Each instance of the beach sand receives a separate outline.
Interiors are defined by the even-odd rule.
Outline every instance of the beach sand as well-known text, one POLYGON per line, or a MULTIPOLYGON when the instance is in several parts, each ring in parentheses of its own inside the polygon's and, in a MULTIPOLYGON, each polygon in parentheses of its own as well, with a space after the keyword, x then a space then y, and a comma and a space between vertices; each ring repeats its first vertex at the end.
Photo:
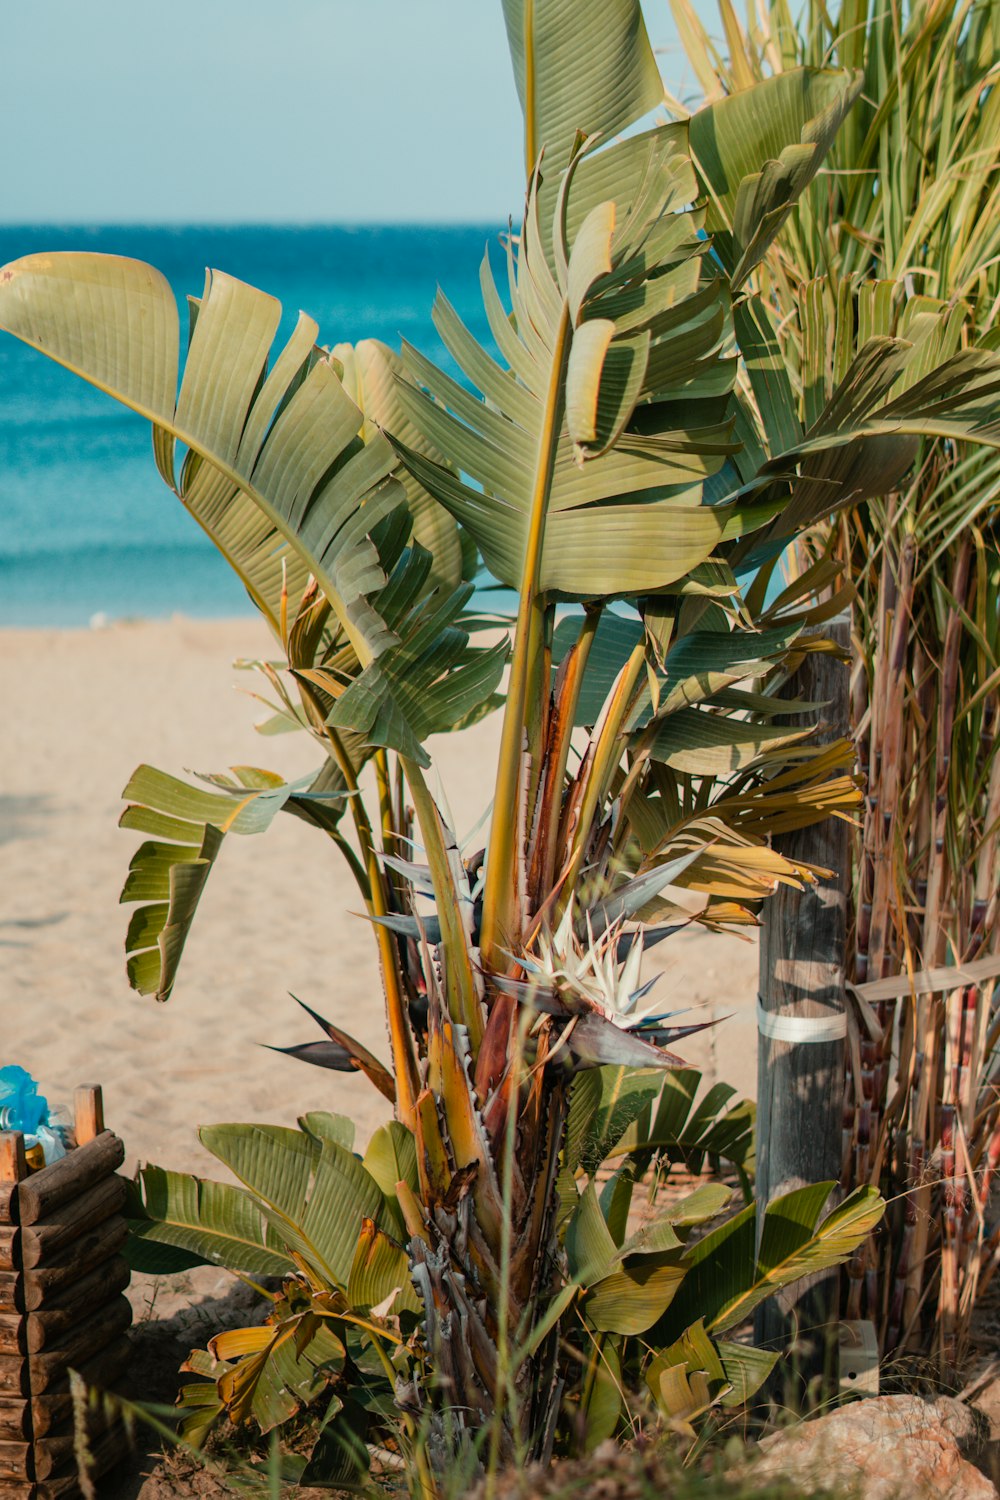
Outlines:
MULTIPOLYGON (((117 829, 122 787, 143 760, 172 773, 220 771, 242 762, 297 776, 319 762, 304 734, 262 739, 252 727, 265 711, 234 687, 256 690, 262 679, 232 668, 234 658, 274 653, 264 625, 256 619, 197 621, 179 617, 168 621, 124 623, 95 631, 0 631, 0 693, 5 710, 0 735, 0 1057, 30 1069, 51 1102, 68 1101, 78 1082, 103 1084, 108 1124, 125 1139, 130 1159, 210 1174, 221 1171, 196 1140, 199 1124, 249 1120, 290 1124, 306 1110, 330 1109, 356 1119, 359 1146, 388 1115, 388 1106, 365 1079, 317 1070, 264 1049, 262 1042, 280 1046, 319 1039, 314 1023, 289 998, 290 990, 384 1058, 388 1056, 374 944, 353 882, 339 854, 314 830, 292 817, 280 817, 263 837, 229 839, 207 885, 172 998, 165 1006, 130 992, 124 973, 123 940, 128 915, 117 899, 138 836, 117 829)), ((680 1046, 683 1056, 745 1093, 754 1094, 756 949, 753 942, 695 931, 675 935, 647 958, 647 973, 664 970, 657 993, 666 1008, 694 1007, 697 1018, 731 1016, 715 1029, 680 1046)), ((472 830, 492 795, 497 716, 470 731, 433 744, 434 761, 461 835, 472 830)))

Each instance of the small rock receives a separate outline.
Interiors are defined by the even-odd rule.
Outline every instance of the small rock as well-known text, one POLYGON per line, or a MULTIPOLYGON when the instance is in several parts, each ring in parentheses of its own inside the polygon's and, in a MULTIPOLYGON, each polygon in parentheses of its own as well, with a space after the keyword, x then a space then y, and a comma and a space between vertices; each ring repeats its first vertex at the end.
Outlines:
POLYGON ((874 1398, 850 1403, 827 1415, 764 1438, 759 1445, 761 1455, 751 1466, 748 1477, 755 1479, 791 1478, 802 1484, 832 1489, 843 1486, 863 1500, 987 1500, 999 1500, 995 1486, 968 1459, 983 1447, 977 1416, 963 1403, 947 1396, 929 1402, 911 1394, 874 1398))

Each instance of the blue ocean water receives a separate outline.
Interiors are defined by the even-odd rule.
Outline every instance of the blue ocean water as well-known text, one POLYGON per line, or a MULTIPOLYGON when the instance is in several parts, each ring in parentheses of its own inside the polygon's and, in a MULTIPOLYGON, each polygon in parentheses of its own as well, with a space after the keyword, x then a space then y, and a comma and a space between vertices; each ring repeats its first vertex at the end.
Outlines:
MULTIPOLYGON (((83 626, 95 615, 158 617, 178 612, 207 617, 253 612, 241 585, 154 470, 148 424, 10 336, 0 335, 0 625, 83 626)), ((290 329, 300 308, 317 319, 323 344, 377 337, 397 348, 402 336, 438 360, 445 357, 429 315, 439 283, 473 332, 489 339, 477 279, 485 244, 497 234, 493 227, 66 227, 0 227, 0 266, 26 253, 82 249, 131 256, 152 263, 167 277, 180 300, 202 292, 205 266, 221 269, 280 298, 285 310, 284 332, 290 329)))

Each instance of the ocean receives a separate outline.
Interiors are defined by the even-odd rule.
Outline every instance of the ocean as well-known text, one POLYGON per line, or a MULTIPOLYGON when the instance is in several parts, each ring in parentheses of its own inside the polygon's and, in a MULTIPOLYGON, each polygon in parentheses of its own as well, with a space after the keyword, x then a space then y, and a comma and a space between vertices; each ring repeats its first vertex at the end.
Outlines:
MULTIPOLYGON (((176 612, 205 618, 249 614, 253 608, 239 582, 160 479, 153 465, 148 423, 6 334, 0 336, 0 626, 82 626, 104 619, 168 616, 176 612)), ((489 340, 477 279, 486 241, 496 242, 499 227, 37 227, 0 227, 0 266, 31 252, 85 250, 131 256, 152 263, 168 278, 183 308, 186 296, 202 292, 206 265, 225 271, 278 297, 285 311, 282 332, 289 331, 300 308, 316 318, 324 345, 374 336, 397 348, 402 336, 437 360, 446 359, 429 314, 439 284, 477 337, 489 340)))

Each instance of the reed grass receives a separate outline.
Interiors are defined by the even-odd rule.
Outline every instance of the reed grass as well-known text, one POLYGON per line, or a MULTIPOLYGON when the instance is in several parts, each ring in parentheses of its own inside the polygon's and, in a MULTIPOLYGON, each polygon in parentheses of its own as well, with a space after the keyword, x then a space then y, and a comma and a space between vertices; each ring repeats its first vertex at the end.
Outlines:
MULTIPOLYGON (((857 507, 812 533, 798 553, 799 569, 822 555, 839 563, 854 591, 852 717, 868 797, 854 849, 854 908, 846 976, 857 987, 897 974, 908 980, 900 998, 881 998, 855 1018, 844 1112, 844 1187, 877 1182, 893 1207, 877 1237, 855 1255, 848 1270, 845 1315, 875 1320, 885 1356, 902 1349, 929 1351, 946 1370, 961 1363, 975 1303, 1000 1263, 1000 1230, 991 1219, 990 1198, 1000 1158, 1000 1029, 992 977, 922 992, 913 977, 923 970, 965 964, 1000 951, 997 887, 1000 816, 1000 563, 997 542, 1000 460, 991 452, 941 438, 923 441, 904 487, 857 507)), ((845 0, 836 13, 811 0, 797 19, 784 0, 761 1, 743 26, 728 0, 719 0, 723 42, 715 46, 686 0, 673 6, 699 86, 710 99, 799 64, 846 66, 864 71, 864 88, 823 169, 767 256, 754 284, 770 304, 806 424, 835 383, 849 353, 872 335, 921 336, 922 314, 945 312, 952 350, 1000 343, 1000 90, 1000 2, 992 0, 845 0)))

